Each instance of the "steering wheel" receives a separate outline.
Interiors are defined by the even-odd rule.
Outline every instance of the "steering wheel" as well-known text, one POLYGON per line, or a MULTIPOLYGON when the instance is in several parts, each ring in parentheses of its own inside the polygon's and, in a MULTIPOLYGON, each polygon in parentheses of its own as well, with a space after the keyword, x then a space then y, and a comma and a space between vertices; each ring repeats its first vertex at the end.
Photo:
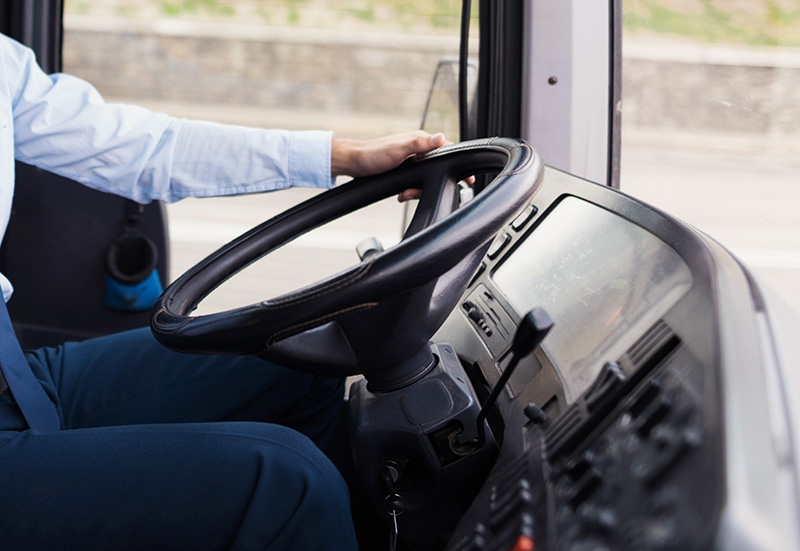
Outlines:
POLYGON ((169 349, 200 354, 257 355, 287 367, 320 374, 343 375, 363 373, 374 389, 389 390, 403 387, 422 377, 435 364, 428 341, 452 311, 477 268, 494 235, 530 202, 542 179, 542 163, 533 148, 523 140, 491 138, 444 147, 380 175, 356 179, 314 197, 265 222, 220 248, 181 276, 166 289, 152 309, 151 328, 157 340, 169 349), (223 312, 199 316, 189 316, 203 298, 238 271, 304 233, 354 211, 410 188, 422 189, 418 207, 400 244, 370 256, 347 270, 296 291, 255 304, 223 312), (467 176, 497 172, 497 176, 470 201, 458 208, 458 182, 467 176))

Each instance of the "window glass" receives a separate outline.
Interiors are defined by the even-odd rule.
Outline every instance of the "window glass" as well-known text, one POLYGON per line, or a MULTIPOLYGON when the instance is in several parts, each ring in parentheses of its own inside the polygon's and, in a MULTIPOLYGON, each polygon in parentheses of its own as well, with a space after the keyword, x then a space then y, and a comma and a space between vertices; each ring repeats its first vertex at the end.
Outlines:
POLYGON ((689 222, 722 242, 800 312, 800 217, 796 214, 800 204, 800 0, 624 0, 623 75, 623 134, 621 188, 689 222))
MULTIPOLYGON (((437 66, 457 56, 461 0, 362 0, 344 3, 332 0, 67 0, 65 4, 64 70, 91 81, 109 101, 132 102, 177 116, 262 127, 297 129, 330 129, 340 136, 366 138, 420 128, 437 66)), ((207 308, 213 309, 255 302, 291 290, 357 263, 355 245, 363 239, 375 235, 386 247, 399 238, 404 208, 392 198, 319 235, 312 234, 230 282, 236 289, 208 299, 207 308)), ((168 206, 172 249, 171 276, 177 276, 219 245, 316 192, 302 188, 254 197, 188 200, 168 206)), ((457 117, 442 115, 442 109, 456 109, 437 98, 435 119, 429 118, 425 129, 453 132, 453 127, 433 128, 439 120, 442 127, 457 117)), ((470 42, 477 53, 477 39, 470 42)))

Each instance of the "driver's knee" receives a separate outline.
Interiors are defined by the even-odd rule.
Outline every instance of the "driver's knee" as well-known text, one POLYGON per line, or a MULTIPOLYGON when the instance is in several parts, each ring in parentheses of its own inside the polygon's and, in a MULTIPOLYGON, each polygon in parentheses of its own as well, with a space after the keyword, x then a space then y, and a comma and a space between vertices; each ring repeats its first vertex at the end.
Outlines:
POLYGON ((349 492, 343 478, 327 457, 308 438, 288 428, 266 425, 269 443, 257 447, 258 463, 260 468, 246 514, 242 518, 242 523, 233 548, 252 548, 253 541, 263 541, 266 545, 265 549, 311 549, 342 550, 357 549, 350 510, 349 492))

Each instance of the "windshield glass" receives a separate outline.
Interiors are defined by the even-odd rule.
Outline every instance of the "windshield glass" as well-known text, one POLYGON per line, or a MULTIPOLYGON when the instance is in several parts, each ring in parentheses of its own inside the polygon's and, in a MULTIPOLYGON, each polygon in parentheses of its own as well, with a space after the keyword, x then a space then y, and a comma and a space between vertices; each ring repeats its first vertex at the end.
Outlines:
MULTIPOLYGON (((343 3, 330 0, 69 0, 65 1, 64 69, 92 81, 110 101, 131 101, 174 115, 256 126, 330 129, 343 136, 370 137, 421 127, 457 138, 454 60, 457 56, 461 0, 365 0, 343 3)), ((621 189, 700 228, 729 248, 800 312, 800 218, 795 214, 800 192, 800 0, 625 0, 622 4, 623 33, 621 189)), ((315 192, 297 189, 261 197, 185 201, 169 206, 174 276, 181 273, 210 251, 257 223, 315 192)), ((368 214, 357 231, 342 227, 298 241, 299 251, 289 254, 303 266, 291 272, 267 265, 257 274, 237 302, 259 301, 353 264, 355 243, 373 234, 387 246, 398 238, 404 208, 390 201, 368 214)), ((477 61, 478 39, 473 20, 470 60, 477 61)), ((557 59, 559 50, 551 47, 546 54, 557 59)), ((479 3, 473 2, 472 15, 476 21, 479 3)))
MULTIPOLYGON (((456 104, 440 94, 428 101, 435 74, 438 90, 452 88, 456 81, 452 63, 459 53, 460 0, 371 0, 344 3, 333 0, 71 0, 65 1, 63 69, 93 83, 108 101, 130 102, 176 116, 268 128, 333 130, 340 137, 369 138, 421 128, 426 103, 433 106, 424 127, 432 132, 446 131, 449 140, 458 140, 456 104)), ((217 310, 259 302, 314 282, 357 263, 356 244, 374 236, 386 247, 400 239, 405 209, 393 197, 318 232, 309 233, 241 273, 202 303, 201 310, 217 310)), ((219 246, 319 191, 296 188, 257 196, 184 200, 168 206, 172 278, 177 277, 219 246)), ((477 56, 477 35, 471 42, 473 54, 477 56)))
POLYGON ((800 221, 797 210, 800 205, 800 3, 796 0, 624 0, 621 189, 663 209, 706 232, 727 247, 800 312, 800 221))

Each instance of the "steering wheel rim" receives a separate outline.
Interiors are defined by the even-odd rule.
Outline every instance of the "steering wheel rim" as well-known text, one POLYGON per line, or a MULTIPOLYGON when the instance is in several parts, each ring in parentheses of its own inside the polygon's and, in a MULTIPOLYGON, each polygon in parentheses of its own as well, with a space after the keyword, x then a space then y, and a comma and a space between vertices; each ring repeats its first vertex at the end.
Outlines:
MULTIPOLYGON (((201 354, 255 354, 296 364, 310 363, 309 371, 339 374, 365 372, 351 342, 341 342, 341 329, 318 330, 332 321, 380 307, 384 301, 421 289, 433 289, 439 278, 455 269, 490 240, 511 218, 528 204, 542 180, 542 164, 532 147, 521 139, 491 138, 444 147, 381 175, 356 179, 317 196, 265 222, 215 251, 172 283, 153 306, 151 328, 157 340, 169 349, 201 354), (422 187, 422 198, 408 231, 400 243, 338 274, 288 294, 240 308, 201 316, 188 315, 206 295, 241 269, 302 234, 339 217, 410 187, 422 187), (453 211, 458 181, 468 175, 499 170, 499 174, 474 199, 453 211), (284 351, 280 345, 301 332, 324 342, 335 359, 303 358, 302 347, 289 345, 284 351)), ((457 275, 458 284, 465 287, 482 255, 469 261, 457 275)), ((424 290, 422 301, 430 300, 424 290)))

